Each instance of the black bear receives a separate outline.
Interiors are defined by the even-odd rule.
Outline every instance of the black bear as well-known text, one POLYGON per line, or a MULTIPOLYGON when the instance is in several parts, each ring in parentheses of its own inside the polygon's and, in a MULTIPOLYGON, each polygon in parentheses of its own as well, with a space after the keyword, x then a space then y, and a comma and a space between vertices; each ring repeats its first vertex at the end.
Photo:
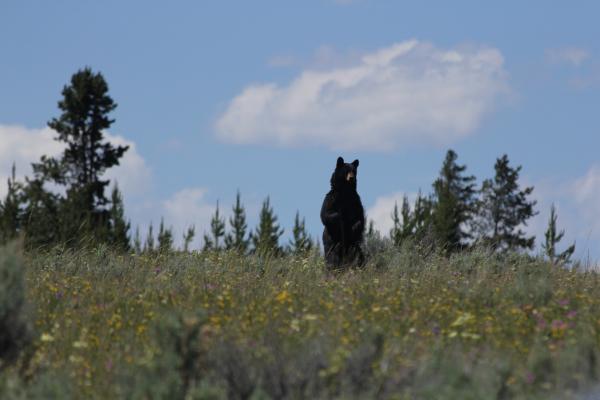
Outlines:
POLYGON ((360 161, 356 160, 351 163, 345 163, 343 157, 338 157, 336 167, 331 178, 331 189, 325 197, 321 212, 321 220, 324 225, 323 242, 326 262, 329 269, 334 269, 350 265, 356 265, 361 266, 364 262, 364 257, 361 247, 365 223, 364 210, 359 196, 357 192, 357 169, 360 161))

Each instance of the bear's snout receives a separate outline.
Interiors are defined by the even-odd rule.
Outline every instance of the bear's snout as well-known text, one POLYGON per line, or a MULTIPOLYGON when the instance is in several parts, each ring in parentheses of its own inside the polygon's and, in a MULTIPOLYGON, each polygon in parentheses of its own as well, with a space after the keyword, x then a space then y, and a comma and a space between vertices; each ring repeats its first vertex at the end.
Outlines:
POLYGON ((351 181, 355 179, 355 175, 354 172, 348 172, 346 178, 347 181, 351 181))

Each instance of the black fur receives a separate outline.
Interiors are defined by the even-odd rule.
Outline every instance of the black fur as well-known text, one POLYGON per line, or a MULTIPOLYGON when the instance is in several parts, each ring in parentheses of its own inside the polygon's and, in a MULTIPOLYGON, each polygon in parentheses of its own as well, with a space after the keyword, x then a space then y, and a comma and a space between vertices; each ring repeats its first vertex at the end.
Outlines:
POLYGON ((356 189, 356 178, 359 161, 355 160, 351 163, 344 163, 343 157, 338 157, 336 167, 331 179, 331 189, 324 199, 321 212, 321 220, 324 225, 323 240, 326 261, 328 268, 338 268, 350 265, 356 265, 361 266, 364 262, 364 256, 361 248, 365 223, 364 210, 359 196, 356 189), (348 177, 353 175, 355 177, 349 181, 348 177))

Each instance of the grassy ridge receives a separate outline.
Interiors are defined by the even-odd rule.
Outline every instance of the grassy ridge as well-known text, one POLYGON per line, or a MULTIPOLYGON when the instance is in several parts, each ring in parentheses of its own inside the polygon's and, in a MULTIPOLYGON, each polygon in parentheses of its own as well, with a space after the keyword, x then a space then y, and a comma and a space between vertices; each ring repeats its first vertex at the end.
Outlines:
POLYGON ((27 294, 35 323, 33 344, 16 365, 4 372, 0 385, 9 396, 51 395, 81 398, 448 398, 476 399, 570 397, 585 390, 599 378, 600 284, 598 273, 567 270, 524 256, 502 257, 480 250, 447 258, 433 254, 425 256, 416 248, 408 246, 400 250, 384 249, 365 269, 336 273, 326 273, 321 257, 315 254, 306 257, 266 258, 239 256, 233 253, 173 254, 166 256, 126 256, 114 254, 105 248, 89 251, 29 255, 25 257, 27 294))

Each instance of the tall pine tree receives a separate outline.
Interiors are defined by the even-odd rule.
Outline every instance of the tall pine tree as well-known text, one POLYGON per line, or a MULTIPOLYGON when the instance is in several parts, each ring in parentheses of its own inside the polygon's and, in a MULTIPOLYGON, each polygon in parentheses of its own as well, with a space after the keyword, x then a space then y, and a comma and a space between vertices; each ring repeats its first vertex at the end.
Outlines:
POLYGON ((210 226, 210 235, 204 234, 204 250, 218 250, 222 247, 219 242, 221 237, 225 236, 225 219, 220 216, 219 204, 217 200, 217 204, 215 213, 211 219, 210 226))
POLYGON ((452 150, 448 150, 438 178, 433 184, 435 200, 433 211, 433 229, 437 242, 443 246, 450 253, 464 248, 471 236, 466 225, 472 219, 475 208, 475 176, 464 176, 466 166, 457 164, 457 154, 452 150))
POLYGON ((15 238, 20 232, 22 227, 23 209, 23 201, 22 184, 16 181, 16 168, 13 163, 11 174, 7 181, 8 189, 4 201, 0 201, 0 244, 5 243, 10 240, 15 238))
POLYGON ((225 241, 225 248, 229 250, 235 249, 236 250, 243 254, 248 251, 249 239, 246 234, 247 228, 245 209, 241 203, 241 196, 239 190, 236 195, 236 202, 232 210, 233 212, 231 217, 229 218, 230 232, 226 234, 224 241, 225 241))
POLYGON ((305 228, 305 219, 300 219, 299 211, 297 211, 295 217, 293 229, 293 237, 290 241, 289 248, 290 248, 290 252, 296 255, 302 255, 308 253, 312 249, 313 245, 312 241, 305 228))
POLYGON ((189 247, 195 236, 195 226, 190 226, 184 234, 183 236, 184 242, 183 252, 187 252, 189 251, 189 247))
POLYGON ((552 263, 557 264, 568 264, 575 250, 575 244, 573 244, 563 251, 564 252, 557 253, 556 245, 561 241, 566 231, 562 230, 558 233, 556 224, 557 220, 557 216, 554 204, 552 204, 548 225, 548 227, 545 233, 545 242, 542 246, 545 254, 552 263))
POLYGON ((141 236, 140 235, 139 226, 136 226, 135 234, 134 235, 133 244, 134 250, 136 254, 141 254, 142 250, 141 236))
POLYGON ((158 247, 159 253, 163 254, 167 254, 172 251, 173 247, 173 238, 172 229, 164 227, 164 221, 161 217, 161 221, 159 227, 159 232, 157 237, 158 241, 158 247))
POLYGON ((65 188, 66 196, 61 198, 58 218, 60 223, 55 226, 60 228, 58 235, 63 242, 75 244, 76 238, 89 235, 96 239, 110 242, 109 238, 101 237, 109 231, 110 217, 105 207, 109 202, 105 195, 105 189, 110 181, 101 179, 106 170, 119 164, 119 160, 127 150, 129 146, 115 146, 104 140, 104 133, 115 121, 108 116, 117 106, 108 94, 108 85, 101 74, 92 72, 88 67, 74 74, 69 85, 65 86, 62 92, 63 98, 58 104, 62 114, 57 118, 52 119, 47 125, 58 134, 56 140, 65 144, 65 149, 59 159, 43 156, 39 163, 32 164, 37 182, 32 190, 44 189, 39 183, 48 181, 65 188))
POLYGON ((109 212, 110 220, 109 218, 110 226, 109 241, 114 247, 116 249, 123 251, 129 251, 131 246, 129 232, 131 226, 129 221, 125 220, 123 200, 117 185, 114 185, 111 195, 111 205, 109 212))
POLYGON ((390 238, 395 245, 398 246, 402 243, 403 239, 402 234, 403 222, 405 222, 401 220, 400 214, 398 210, 398 205, 396 201, 391 215, 392 219, 393 225, 390 231, 390 238))
POLYGON ((408 197, 404 194, 402 203, 401 210, 398 209, 398 205, 396 202, 391 216, 392 218, 393 225, 390 231, 390 237, 392 241, 396 246, 400 246, 403 242, 414 234, 416 222, 414 214, 411 211, 408 197))
POLYGON ((269 197, 267 197, 262 206, 259 216, 259 224, 255 230, 251 235, 251 239, 253 246, 253 252, 260 254, 268 254, 279 255, 282 251, 279 245, 279 239, 284 231, 277 223, 277 218, 271 206, 269 197))
POLYGON ((507 154, 497 159, 495 165, 495 179, 487 179, 482 184, 478 210, 477 228, 479 241, 491 246, 499 251, 516 251, 526 249, 533 249, 535 237, 527 235, 521 228, 527 224, 527 220, 538 213, 533 210, 536 202, 529 199, 534 187, 528 187, 520 189, 518 180, 521 166, 514 168, 510 167, 507 154))
POLYGON ((411 227, 415 240, 419 242, 429 238, 433 235, 432 233, 434 202, 431 196, 423 196, 420 190, 419 191, 416 198, 412 215, 411 227))
POLYGON ((60 202, 60 197, 56 194, 46 190, 44 186, 47 181, 41 176, 37 176, 32 179, 26 178, 26 182, 23 189, 23 198, 25 203, 22 223, 25 234, 25 244, 28 249, 48 247, 47 246, 58 243, 61 239, 59 226, 60 222, 59 216, 60 202))
POLYGON ((152 222, 151 222, 148 228, 148 232, 147 233, 143 251, 152 253, 155 249, 155 240, 153 230, 153 226, 152 222))

